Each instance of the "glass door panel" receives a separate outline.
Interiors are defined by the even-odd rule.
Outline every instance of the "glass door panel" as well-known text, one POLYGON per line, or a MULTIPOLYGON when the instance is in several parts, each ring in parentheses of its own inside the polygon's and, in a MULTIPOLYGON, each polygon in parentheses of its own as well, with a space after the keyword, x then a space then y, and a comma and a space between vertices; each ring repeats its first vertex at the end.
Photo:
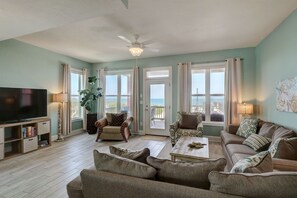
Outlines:
POLYGON ((159 83, 161 84, 150 84, 150 95, 149 102, 150 112, 149 110, 150 116, 150 129, 165 129, 165 117, 166 113, 165 104, 165 84, 163 83, 159 83))

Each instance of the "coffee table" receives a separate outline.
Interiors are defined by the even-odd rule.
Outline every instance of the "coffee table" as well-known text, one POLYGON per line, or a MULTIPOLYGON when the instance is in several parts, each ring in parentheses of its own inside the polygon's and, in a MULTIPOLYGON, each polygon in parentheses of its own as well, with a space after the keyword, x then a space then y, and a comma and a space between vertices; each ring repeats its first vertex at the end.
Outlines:
POLYGON ((185 161, 194 161, 206 159, 209 159, 209 143, 208 138, 202 137, 194 137, 184 136, 182 137, 181 137, 173 148, 170 154, 171 156, 172 161, 176 161, 176 159, 182 160, 185 161), (199 142, 205 144, 203 148, 198 149, 196 148, 191 148, 187 145, 193 142, 199 142))

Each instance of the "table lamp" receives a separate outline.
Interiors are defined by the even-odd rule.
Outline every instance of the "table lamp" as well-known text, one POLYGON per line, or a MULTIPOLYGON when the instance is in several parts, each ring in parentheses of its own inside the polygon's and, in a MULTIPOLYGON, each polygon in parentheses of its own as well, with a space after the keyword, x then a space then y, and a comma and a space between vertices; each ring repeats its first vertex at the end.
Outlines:
POLYGON ((252 114, 253 114, 253 104, 243 103, 239 103, 238 106, 237 111, 239 115, 240 113, 243 117, 247 117, 252 114))

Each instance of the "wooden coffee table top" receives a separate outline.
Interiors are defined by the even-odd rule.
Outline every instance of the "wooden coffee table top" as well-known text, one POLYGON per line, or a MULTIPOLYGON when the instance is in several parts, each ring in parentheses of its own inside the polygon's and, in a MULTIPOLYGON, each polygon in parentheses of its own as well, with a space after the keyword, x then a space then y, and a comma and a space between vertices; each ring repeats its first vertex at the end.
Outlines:
POLYGON ((181 137, 173 148, 170 154, 172 158, 173 162, 177 158, 184 160, 187 160, 192 161, 190 160, 208 159, 209 157, 209 143, 208 138, 206 138, 183 136, 185 137, 181 137), (199 149, 195 148, 191 148, 187 145, 193 142, 199 142, 207 145, 204 145, 204 147, 199 149))

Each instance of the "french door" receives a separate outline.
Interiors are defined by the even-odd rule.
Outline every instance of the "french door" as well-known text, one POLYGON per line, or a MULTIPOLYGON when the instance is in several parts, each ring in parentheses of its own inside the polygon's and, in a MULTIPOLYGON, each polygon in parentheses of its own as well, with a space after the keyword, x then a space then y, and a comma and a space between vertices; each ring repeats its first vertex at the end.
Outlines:
POLYGON ((169 136, 169 125, 171 121, 171 79, 171 68, 167 68, 165 71, 166 75, 160 75, 164 69, 153 70, 149 69, 148 71, 144 70, 146 72, 148 72, 152 75, 148 75, 145 72, 145 79, 144 88, 145 93, 144 102, 144 119, 145 127, 144 125, 145 134, 158 135, 169 136))

